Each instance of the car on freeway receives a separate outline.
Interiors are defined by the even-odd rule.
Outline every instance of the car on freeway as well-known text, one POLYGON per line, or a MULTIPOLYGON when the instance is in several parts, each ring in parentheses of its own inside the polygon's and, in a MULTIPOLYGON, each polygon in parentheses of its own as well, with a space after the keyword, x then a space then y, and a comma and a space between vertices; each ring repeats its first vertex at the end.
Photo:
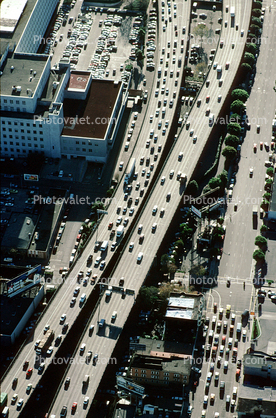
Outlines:
POLYGON ((253 176, 253 168, 250 168, 249 173, 249 177, 252 178, 253 176))

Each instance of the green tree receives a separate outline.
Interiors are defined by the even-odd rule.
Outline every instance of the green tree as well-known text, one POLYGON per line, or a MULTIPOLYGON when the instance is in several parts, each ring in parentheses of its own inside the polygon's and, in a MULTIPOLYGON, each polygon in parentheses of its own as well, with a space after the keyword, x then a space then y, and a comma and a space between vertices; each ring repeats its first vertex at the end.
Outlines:
POLYGON ((165 254, 161 256, 160 265, 161 265, 161 269, 160 269, 162 273, 168 273, 168 266, 169 262, 170 258, 169 260, 169 255, 167 254, 165 254))
POLYGON ((197 37, 201 38, 201 40, 204 36, 208 38, 209 30, 203 23, 200 24, 198 24, 195 28, 193 32, 196 36, 197 37))
POLYGON ((252 15, 258 17, 262 16, 261 15, 261 10, 259 9, 253 9, 252 11, 252 15))
POLYGON ((270 200, 272 195, 270 194, 272 193, 266 192, 263 194, 263 198, 268 201, 270 200))
POLYGON ((237 148, 237 147, 240 143, 240 141, 238 137, 234 135, 228 135, 225 140, 225 145, 230 146, 236 148, 237 148))
POLYGON ((247 52, 251 53, 251 54, 255 55, 257 51, 257 45, 254 43, 249 43, 251 44, 247 44, 246 47, 247 52))
POLYGON ((233 160, 236 157, 237 153, 236 149, 232 147, 228 146, 224 148, 222 152, 222 155, 229 161, 233 160))
POLYGON ((219 180, 220 178, 221 184, 224 188, 227 184, 228 180, 228 174, 226 170, 223 170, 222 173, 221 172, 218 176, 219 180))
POLYGON ((224 222, 224 218, 221 217, 217 219, 218 224, 222 225, 224 222))
POLYGON ((273 180, 271 179, 266 179, 265 183, 269 185, 272 185, 273 184, 273 180))
POLYGON ((210 179, 209 183, 208 183, 211 189, 215 189, 217 187, 221 187, 221 181, 218 177, 214 177, 210 179))
POLYGON ((268 175, 272 177, 273 177, 274 173, 274 171, 273 167, 269 167, 268 169, 267 167, 266 174, 268 175))
POLYGON ((106 193, 107 197, 111 197, 113 194, 114 193, 114 189, 108 189, 106 193))
POLYGON ((262 233, 263 233, 267 231, 268 227, 267 226, 263 224, 262 226, 261 224, 260 231, 262 233))
POLYGON ((232 123, 240 123, 241 119, 241 116, 237 113, 232 113, 230 116, 229 122, 232 123))
POLYGON ((181 223, 183 224, 180 224, 180 229, 182 237, 182 238, 184 241, 193 234, 193 229, 186 224, 185 223, 181 223))
POLYGON ((150 287, 141 287, 139 293, 139 300, 141 305, 147 310, 151 310, 156 306, 158 299, 158 295, 159 291, 158 288, 152 286, 150 287))
POLYGON ((185 193, 186 195, 190 195, 194 197, 197 193, 199 188, 198 184, 195 180, 191 180, 193 181, 190 181, 186 188, 185 193))
POLYGON ((243 111, 245 107, 244 103, 240 100, 236 100, 232 102, 230 106, 230 110, 234 112, 241 113, 241 111, 243 111))
POLYGON ((179 250, 182 251, 184 247, 184 243, 182 239, 178 239, 175 243, 175 247, 178 247, 179 250))
POLYGON ((248 63, 242 63, 241 68, 243 74, 246 75, 247 75, 247 74, 252 72, 252 66, 248 63))
POLYGON ((94 209, 95 213, 97 209, 101 209, 101 210, 105 209, 105 206, 103 202, 94 202, 91 206, 91 210, 93 211, 94 209))
POLYGON ((137 61, 142 61, 142 60, 144 57, 143 52, 139 49, 136 50, 136 55, 137 61))
POLYGON ((227 132, 231 135, 240 136, 241 130, 241 126, 237 123, 229 123, 227 126, 227 132))
POLYGON ((258 249, 254 251, 253 255, 253 259, 257 262, 264 261, 265 259, 265 255, 263 251, 259 249, 258 249))
POLYGON ((255 245, 261 247, 267 247, 267 239, 259 235, 255 238, 255 245))
POLYGON ((242 89, 236 89, 232 91, 231 96, 233 100, 239 100, 245 103, 249 97, 249 95, 246 90, 242 89))
POLYGON ((193 278, 202 277, 206 276, 207 272, 206 268, 202 265, 198 264, 193 266, 192 266, 190 270, 190 274, 192 277, 193 278))
POLYGON ((253 54, 246 52, 245 51, 244 58, 244 62, 250 64, 248 65, 253 66, 254 62, 255 62, 255 58, 253 54))
POLYGON ((260 27, 255 24, 251 24, 249 30, 250 28, 250 32, 256 35, 260 34, 259 33, 260 27))
POLYGON ((262 23, 260 19, 257 17, 252 17, 252 23, 260 28, 262 27, 262 23))
POLYGON ((263 6, 262 7, 262 2, 260 1, 254 1, 253 4, 254 9, 260 9, 261 10, 263 6))

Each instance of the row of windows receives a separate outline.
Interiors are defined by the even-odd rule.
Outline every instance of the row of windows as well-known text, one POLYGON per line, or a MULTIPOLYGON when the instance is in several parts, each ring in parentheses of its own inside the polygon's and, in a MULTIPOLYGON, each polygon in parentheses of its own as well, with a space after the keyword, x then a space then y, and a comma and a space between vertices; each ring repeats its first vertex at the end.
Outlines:
MULTIPOLYGON (((6 146, 4 149, 4 151, 7 151, 14 152, 14 148, 9 148, 9 150, 6 146)), ((43 149, 44 147, 44 145, 40 145, 40 149, 43 149)), ((32 144, 28 144, 28 147, 33 147, 33 145, 32 144)), ((34 148, 38 148, 38 145, 36 144, 35 143, 34 148)), ((20 149, 16 149, 16 152, 21 152, 20 149)), ((27 145, 23 144, 21 145, 24 147, 27 145)))
MULTIPOLYGON (((8 128, 8 131, 11 132, 12 132, 13 129, 12 128, 8 128)), ((23 129, 20 130, 21 133, 25 133, 25 130, 23 129)), ((15 133, 19 132, 18 129, 14 129, 14 132, 17 132, 15 133)), ((35 130, 31 133, 36 134, 37 134, 37 131, 35 130)), ((43 131, 39 131, 39 134, 42 135, 43 133, 43 131)), ((5 133, 6 129, 6 128, 2 128, 2 129, 5 133)), ((30 130, 26 130, 28 131, 26 132, 30 134, 31 132, 30 130)))
MULTIPOLYGON (((159 374, 159 371, 151 371, 151 374, 159 374)), ((168 372, 164 372, 164 376, 169 376, 169 373, 168 372)), ((144 374, 146 373, 146 370, 141 370, 141 373, 144 374)), ((135 373, 136 373, 140 370, 137 369, 135 369, 135 373)), ((173 376, 179 376, 178 374, 176 375, 176 374, 173 376)))
MULTIPOLYGON (((16 149, 12 148, 8 149, 9 148, 4 148, 4 151, 9 152, 24 153, 28 152, 26 151, 25 149, 20 150, 22 149, 16 149)), ((1 147, 0 146, 0 151, 3 151, 1 147)), ((33 152, 31 150, 27 151, 29 152, 33 152)), ((41 148, 44 148, 44 146, 41 146, 41 148)), ((36 150, 35 152, 37 152, 36 150)))
MULTIPOLYGON (((81 151, 83 152, 87 152, 86 148, 82 148, 81 151)), ((69 151, 74 151, 74 148, 70 147, 69 146, 69 151)), ((67 147, 63 147, 63 149, 67 151, 68 149, 67 147)), ((93 151, 92 149, 88 149, 88 152, 93 152, 93 151)), ((76 151, 80 151, 80 148, 76 148, 76 151)))
MULTIPOLYGON (((27 123, 23 122, 15 122, 17 121, 13 122, 13 125, 16 126, 25 126, 25 123, 27 127, 29 127, 32 125, 28 122, 27 123)), ((4 126, 6 123, 6 121, 2 120, 1 122, 4 126)), ((33 122, 32 126, 36 128, 38 126, 34 123, 33 122)), ((8 120, 7 125, 12 125, 11 121, 9 121, 8 120)), ((37 125, 41 128, 42 128, 42 124, 37 125)))
MULTIPOLYGON (((15 104, 20 104, 20 102, 21 101, 17 100, 16 99, 15 104)), ((13 100, 9 100, 9 103, 12 104, 15 102, 13 100)), ((4 103, 8 103, 8 100, 6 99, 4 99, 4 103)), ((25 105, 26 105, 26 101, 22 101, 22 104, 25 105)))
MULTIPOLYGON (((11 139, 15 139, 17 140, 22 139, 20 140, 24 140, 26 139, 25 136, 21 136, 20 139, 19 136, 11 135, 8 136, 11 139)), ((31 140, 34 139, 32 140, 37 141, 38 139, 37 137, 31 138, 32 137, 27 137, 27 140, 31 140)), ((7 138, 7 136, 6 134, 3 134, 3 138, 7 138)), ((43 142, 43 138, 39 138, 40 142, 43 142)))
MULTIPOLYGON (((149 381, 151 380, 147 379, 137 377, 137 379, 135 380, 145 382, 145 381, 149 381)), ((166 381, 162 381, 162 383, 166 384, 166 385, 170 383, 169 380, 164 380, 166 381)), ((158 382, 161 383, 161 381, 158 382)))

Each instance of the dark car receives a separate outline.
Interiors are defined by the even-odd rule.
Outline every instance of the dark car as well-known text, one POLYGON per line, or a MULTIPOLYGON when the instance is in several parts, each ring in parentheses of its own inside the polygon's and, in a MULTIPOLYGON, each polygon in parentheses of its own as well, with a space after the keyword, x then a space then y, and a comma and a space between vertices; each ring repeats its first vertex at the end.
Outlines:
POLYGON ((14 377, 12 384, 12 388, 15 389, 17 385, 18 381, 18 380, 17 376, 15 379, 14 377))
POLYGON ((68 388, 70 384, 70 377, 67 377, 64 384, 64 388, 67 389, 68 389, 68 388))
POLYGON ((27 370, 29 363, 29 361, 25 361, 23 365, 23 370, 27 370))

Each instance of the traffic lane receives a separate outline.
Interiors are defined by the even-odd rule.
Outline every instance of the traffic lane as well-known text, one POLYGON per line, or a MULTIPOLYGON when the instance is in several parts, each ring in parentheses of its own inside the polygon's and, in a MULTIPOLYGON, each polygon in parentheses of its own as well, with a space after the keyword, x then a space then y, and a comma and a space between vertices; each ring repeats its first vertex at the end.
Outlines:
MULTIPOLYGON (((85 369, 90 376, 90 382, 86 393, 85 395, 90 397, 91 403, 96 391, 102 375, 106 366, 111 359, 113 363, 119 360, 111 358, 113 347, 113 339, 111 336, 112 332, 114 335, 113 329, 116 327, 121 329, 126 318, 127 313, 133 303, 133 296, 126 295, 123 306, 122 303, 121 295, 113 292, 110 301, 107 303, 103 297, 100 308, 100 315, 96 310, 93 321, 91 321, 95 326, 94 332, 91 339, 86 332, 81 342, 86 344, 85 355, 90 348, 94 354, 98 354, 98 361, 95 367, 92 360, 88 366, 83 368, 75 362, 70 367, 67 373, 67 377, 71 377, 73 385, 66 393, 61 390, 55 403, 53 411, 59 411, 65 403, 68 405, 74 396, 75 401, 80 402, 81 397, 83 396, 81 392, 82 388, 82 382, 85 369), (112 324, 113 328, 110 333, 110 320, 108 317, 108 313, 116 308, 119 313, 114 324, 112 324), (97 331, 97 318, 106 318, 107 322, 107 327, 103 330, 97 331)), ((76 353, 76 359, 80 359, 79 350, 80 344, 76 353)))

